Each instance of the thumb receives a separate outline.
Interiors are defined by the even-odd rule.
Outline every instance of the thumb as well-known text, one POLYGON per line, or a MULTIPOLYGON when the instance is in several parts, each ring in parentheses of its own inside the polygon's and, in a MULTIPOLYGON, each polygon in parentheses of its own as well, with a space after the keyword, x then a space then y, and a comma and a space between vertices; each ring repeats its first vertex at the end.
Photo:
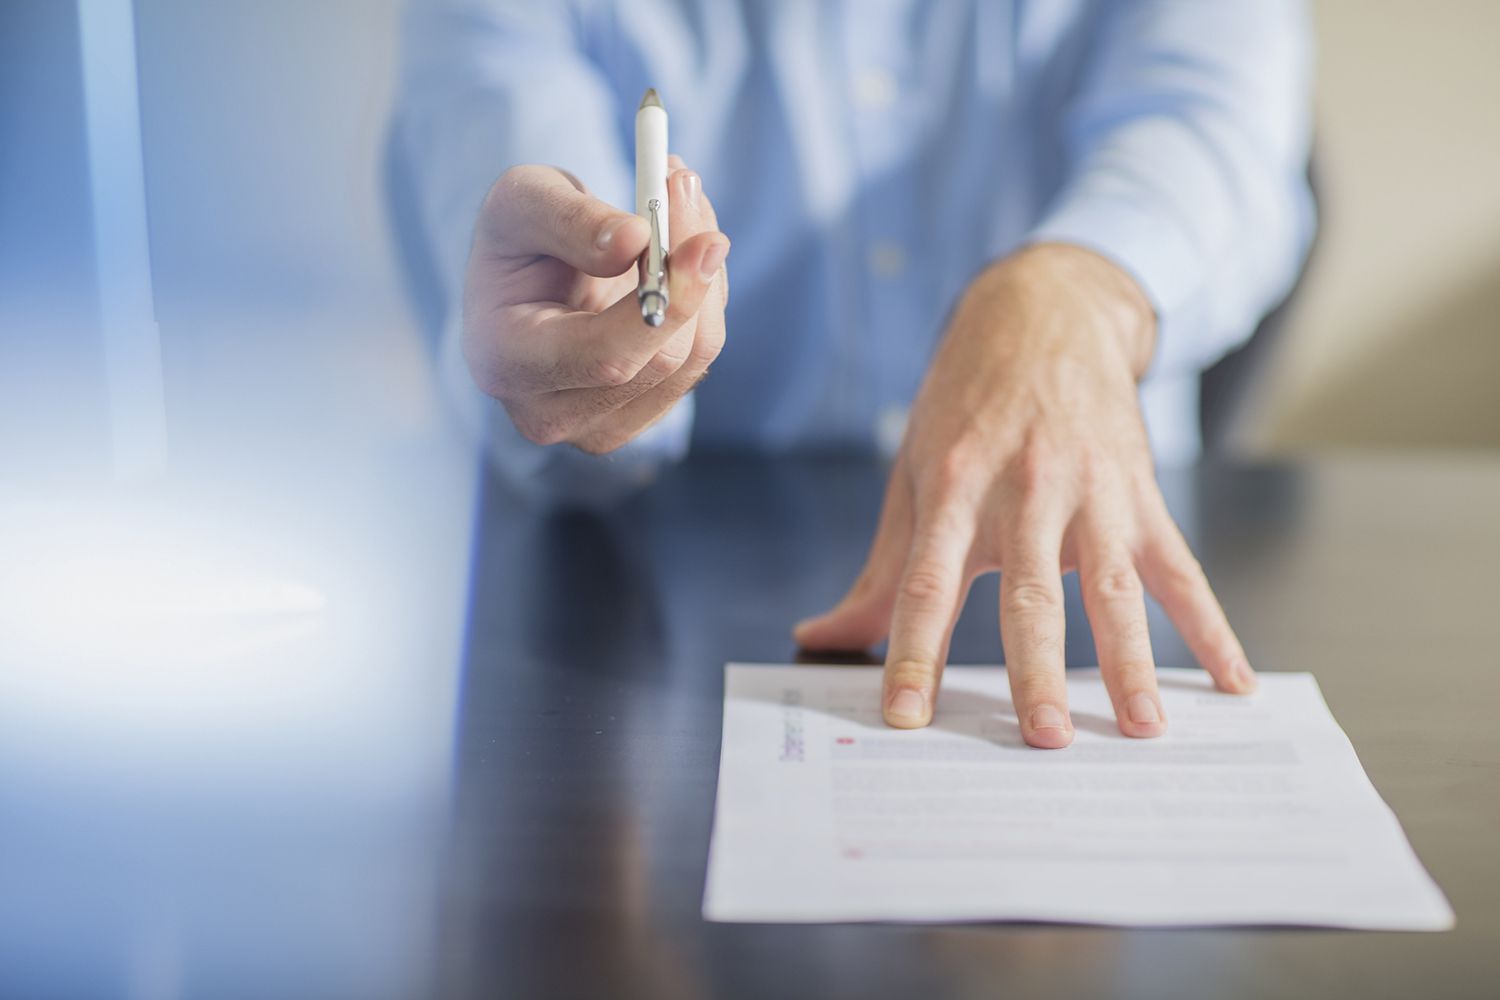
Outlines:
POLYGON ((890 476, 880 519, 870 551, 858 578, 840 602, 829 611, 798 623, 794 629, 794 638, 802 648, 812 650, 854 650, 867 649, 883 640, 889 632, 906 551, 909 546, 912 528, 910 496, 899 468, 890 476))
POLYGON ((646 246, 649 235, 647 222, 634 214, 622 211, 590 195, 575 177, 555 167, 524 165, 508 169, 492 187, 482 208, 478 229, 493 255, 508 258, 542 255, 554 257, 583 272, 604 278, 619 275, 632 266, 646 246))
POLYGON ((833 609, 797 623, 793 631, 794 639, 802 649, 816 651, 844 651, 865 650, 877 644, 887 636, 894 603, 894 592, 878 593, 872 588, 863 592, 857 584, 833 609))

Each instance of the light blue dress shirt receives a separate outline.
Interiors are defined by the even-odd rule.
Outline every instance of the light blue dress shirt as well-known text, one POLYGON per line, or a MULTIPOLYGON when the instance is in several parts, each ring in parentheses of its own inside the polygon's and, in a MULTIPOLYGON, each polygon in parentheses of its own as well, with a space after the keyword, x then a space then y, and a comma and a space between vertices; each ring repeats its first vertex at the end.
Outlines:
POLYGON ((1099 251, 1133 275, 1157 310, 1157 354, 1139 391, 1158 463, 1183 464, 1198 454, 1197 375, 1243 339, 1292 286, 1315 225, 1305 172, 1310 140, 1311 36, 1305 7, 1292 0, 579 0, 416 0, 406 13, 400 125, 431 247, 452 303, 444 365, 504 474, 519 485, 554 494, 599 495, 642 480, 695 446, 776 450, 892 448, 951 308, 976 271, 1030 241, 1066 241, 1099 251), (497 404, 479 397, 458 358, 456 306, 476 210, 495 176, 514 163, 551 163, 577 174, 598 197, 631 209, 634 111, 646 87, 657 87, 671 116, 671 145, 698 173, 733 244, 727 345, 707 380, 637 441, 602 459, 522 440, 497 404))

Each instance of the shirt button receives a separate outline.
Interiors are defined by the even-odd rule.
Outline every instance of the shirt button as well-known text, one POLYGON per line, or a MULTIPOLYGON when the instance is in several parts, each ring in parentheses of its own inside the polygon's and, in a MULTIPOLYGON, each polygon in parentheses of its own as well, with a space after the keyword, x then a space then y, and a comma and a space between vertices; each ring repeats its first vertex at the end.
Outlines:
POLYGON ((899 244, 892 241, 880 241, 873 244, 868 250, 868 266, 878 277, 889 279, 896 278, 905 271, 907 264, 906 250, 899 244))
POLYGON ((853 95, 857 104, 868 110, 881 110, 887 108, 894 102, 896 95, 896 84, 891 74, 878 68, 857 73, 853 81, 853 95))

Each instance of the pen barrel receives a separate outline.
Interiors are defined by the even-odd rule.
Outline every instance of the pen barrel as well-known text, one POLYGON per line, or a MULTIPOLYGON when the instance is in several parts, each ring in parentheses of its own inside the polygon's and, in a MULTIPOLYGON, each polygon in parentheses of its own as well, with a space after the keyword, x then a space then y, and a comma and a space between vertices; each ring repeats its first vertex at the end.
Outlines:
POLYGON ((669 302, 667 283, 667 256, 660 230, 665 216, 665 207, 659 199, 652 198, 647 203, 647 217, 650 227, 650 236, 646 249, 640 259, 640 276, 638 295, 644 321, 653 327, 662 325, 669 302))
POLYGON ((664 256, 670 246, 667 182, 668 168, 668 120, 666 111, 659 106, 646 106, 637 111, 635 126, 636 134, 636 213, 644 217, 648 215, 647 207, 651 200, 656 199, 661 207, 658 221, 660 248, 664 256))

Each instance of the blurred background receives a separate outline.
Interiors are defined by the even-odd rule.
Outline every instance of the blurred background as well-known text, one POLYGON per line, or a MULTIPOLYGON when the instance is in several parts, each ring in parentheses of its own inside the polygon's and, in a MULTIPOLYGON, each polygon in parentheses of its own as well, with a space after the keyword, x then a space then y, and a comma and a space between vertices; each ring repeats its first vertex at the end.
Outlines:
MULTIPOLYGON (((1500 33, 1500 5, 1481 0, 1418 4, 1394 0, 1314 0, 1319 41, 1317 173, 1322 223, 1318 246, 1283 330, 1261 365, 1230 438, 1234 451, 1261 456, 1344 449, 1500 447, 1500 124, 1493 97, 1500 92, 1500 67, 1489 48, 1500 33)), ((417 363, 422 356, 387 220, 380 169, 397 62, 399 0, 335 0, 205 4, 184 0, 141 0, 137 3, 145 154, 157 307, 171 386, 171 370, 225 356, 201 336, 177 336, 191 321, 192 302, 279 302, 303 311, 355 305, 367 316, 359 352, 341 352, 325 337, 326 359, 368 376, 338 382, 345 392, 364 385, 399 403, 384 412, 390 421, 416 420, 431 403, 417 363)), ((173 434, 174 450, 197 447, 187 427, 173 434)))
MULTIPOLYGON (((1317 253, 1232 438, 1236 448, 1259 456, 1344 448, 1500 448, 1500 118, 1500 68, 1491 46, 1500 33, 1500 5, 1483 0, 1414 4, 1398 0, 1316 0, 1313 5, 1319 41, 1317 166, 1322 223, 1317 253)), ((167 211, 153 217, 159 286, 177 281, 242 287, 237 276, 275 259, 310 290, 336 283, 369 297, 373 312, 399 317, 405 308, 385 220, 378 170, 394 82, 399 0, 368 0, 205 5, 182 0, 141 0, 141 43, 149 184, 175 196, 153 200, 167 211)))
POLYGON ((395 4, 90 0, 0 0, 0 886, 0 997, 402 997, 422 995, 430 983, 437 887, 447 835, 477 466, 431 389, 425 350, 397 279, 377 175, 395 57, 395 4), (119 364, 117 348, 160 367, 119 364))
POLYGON ((1314 0, 1319 47, 1317 165, 1322 217, 1320 241, 1285 332, 1245 421, 1243 441, 1253 452, 1283 454, 1349 448, 1463 449, 1500 447, 1500 184, 1499 63, 1492 56, 1492 41, 1500 35, 1500 5, 1479 0, 1416 4, 1392 0, 1314 0))

